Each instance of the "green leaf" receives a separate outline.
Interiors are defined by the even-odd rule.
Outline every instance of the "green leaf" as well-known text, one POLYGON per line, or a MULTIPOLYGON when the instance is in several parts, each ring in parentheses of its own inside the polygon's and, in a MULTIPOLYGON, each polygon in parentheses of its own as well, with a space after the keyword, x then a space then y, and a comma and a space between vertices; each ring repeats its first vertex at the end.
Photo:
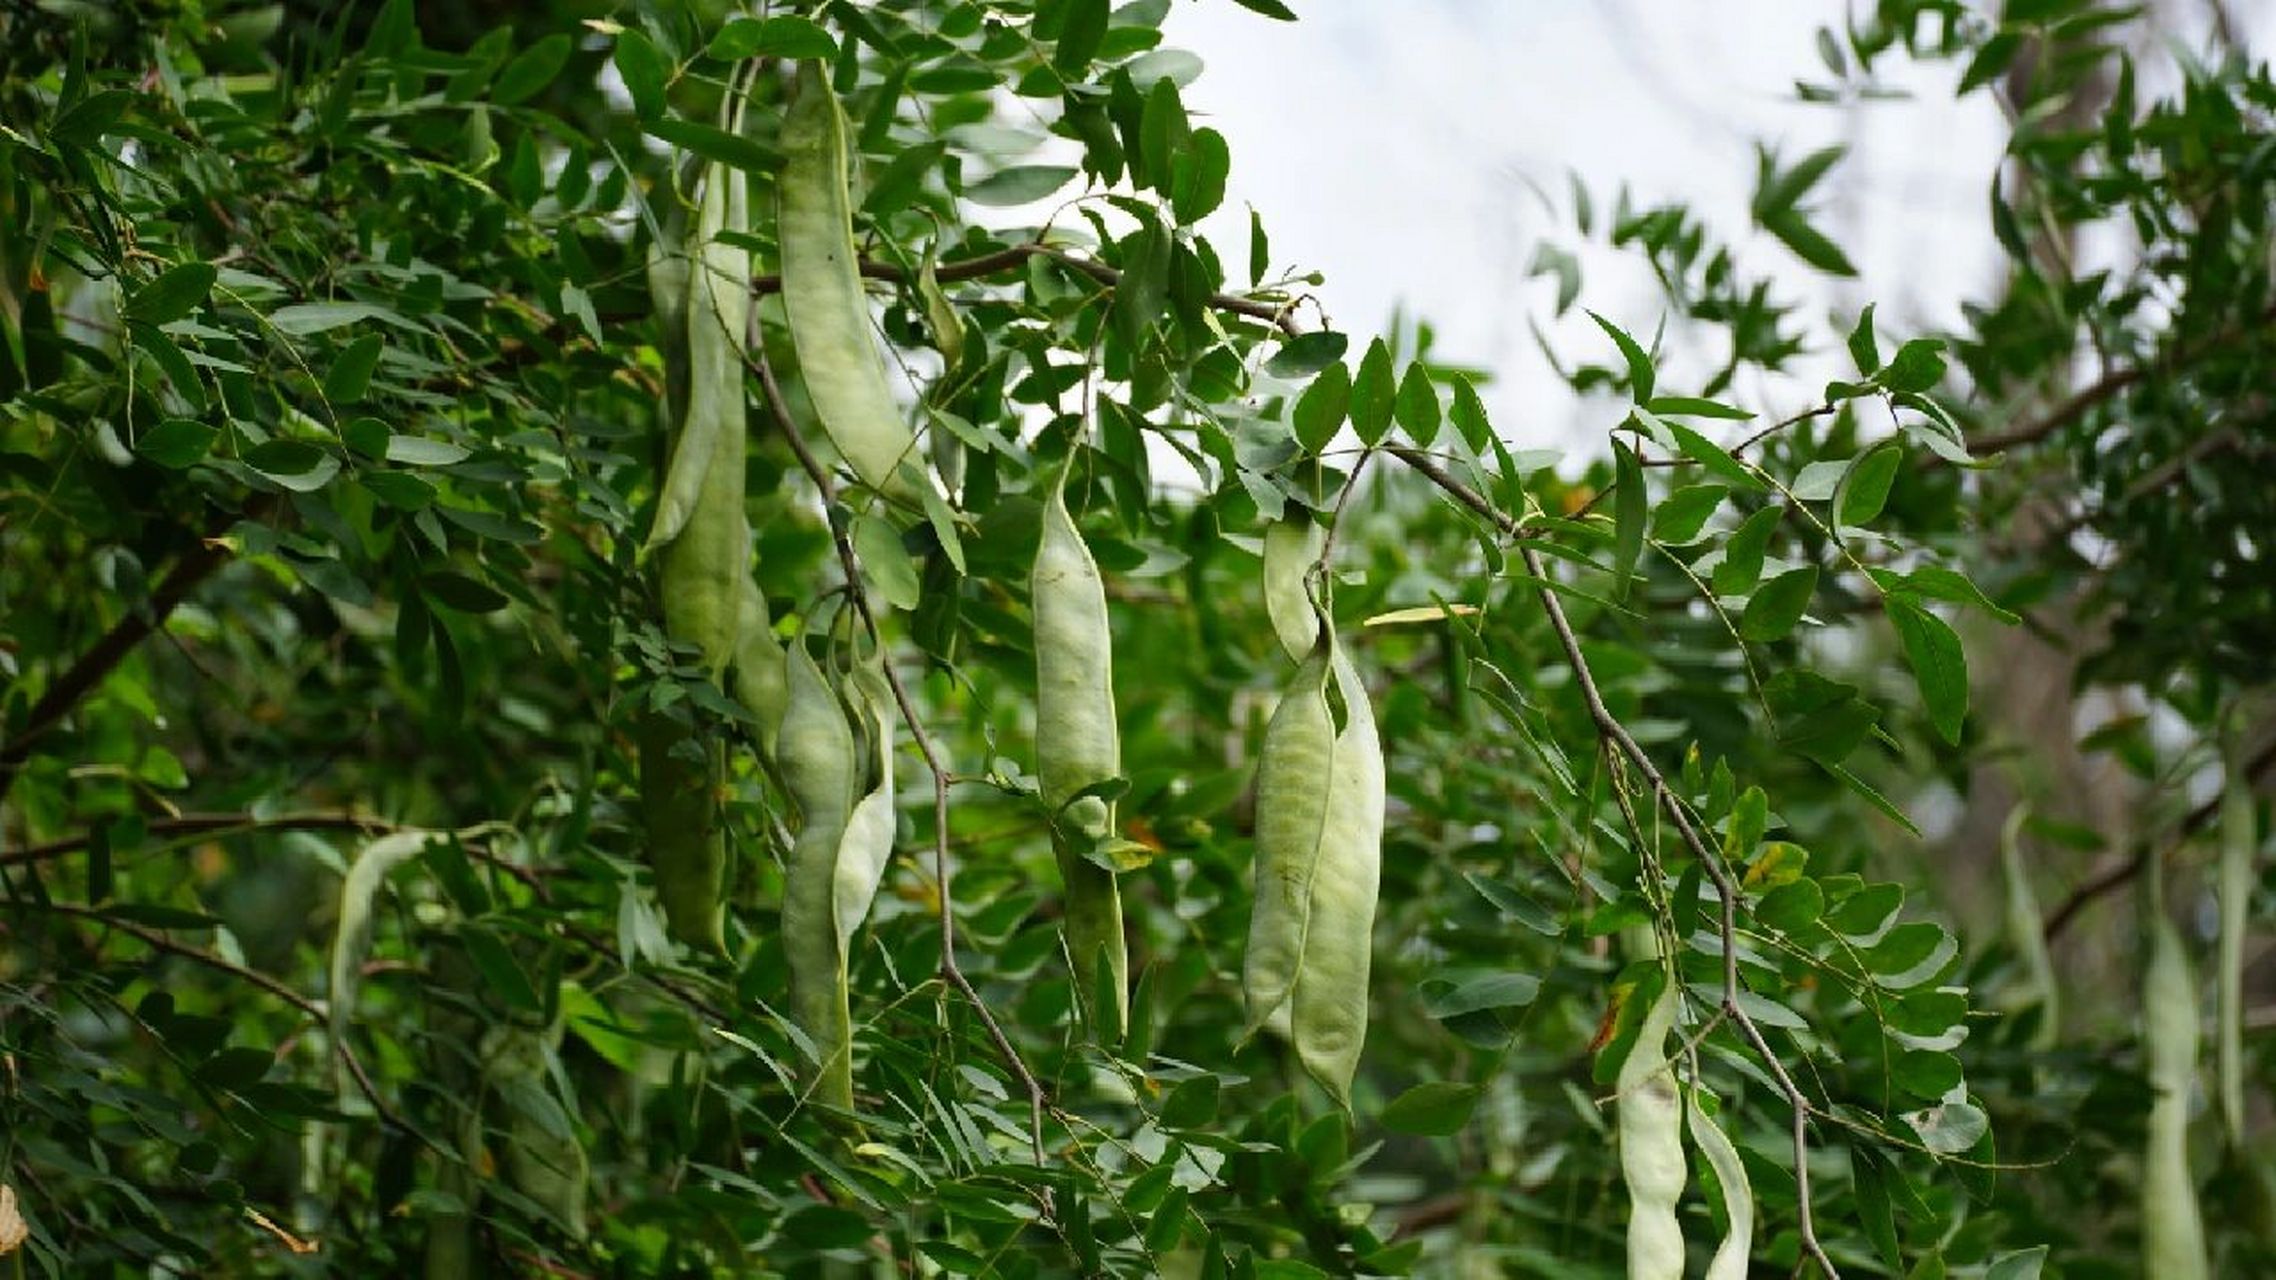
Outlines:
POLYGON ((838 47, 827 31, 809 18, 796 15, 780 15, 763 19, 736 17, 725 24, 709 43, 706 52, 709 57, 724 61, 739 61, 755 56, 765 56, 791 60, 831 60, 837 57, 838 47))
POLYGON ((1697 484, 1677 490, 1661 501, 1652 514, 1651 535, 1654 540, 1669 546, 1687 545, 1699 537, 1706 523, 1719 508, 1728 491, 1724 486, 1715 484, 1697 484))
POLYGON ((1053 66, 1064 75, 1080 75, 1097 54, 1108 27, 1111 12, 1109 0, 1065 0, 1063 23, 1053 53, 1053 66))
POLYGON ((1278 0, 1234 0, 1234 3, 1247 10, 1276 20, 1293 22, 1298 20, 1297 15, 1285 4, 1278 0))
POLYGON ((1494 438, 1482 400, 1468 376, 1456 375, 1454 382, 1454 398, 1449 417, 1466 444, 1476 453, 1483 454, 1488 450, 1494 438))
POLYGON ((667 115, 660 115, 644 124, 647 132, 702 159, 757 173, 769 172, 778 166, 779 156, 755 140, 703 123, 667 115))
POLYGON ((1936 600, 1978 608, 2007 625, 2016 625, 2021 617, 1989 598, 1965 575, 1944 566, 1930 565, 1906 572, 1875 568, 1868 573, 1884 593, 1936 600))
POLYGON ((448 466, 464 460, 471 454, 467 448, 454 442, 409 435, 393 435, 388 438, 384 453, 385 460, 410 466, 448 466))
POLYGON ((1847 338, 1847 346, 1860 375, 1870 379, 1882 369, 1874 326, 1875 303, 1868 303, 1863 308, 1856 323, 1847 338))
POLYGON ((1002 169, 964 188, 964 196, 975 203, 991 207, 1013 207, 1040 200, 1058 191, 1076 176, 1077 170, 1071 167, 1044 165, 1021 165, 1002 169))
POLYGON ((1891 1173, 1877 1151, 1863 1147, 1853 1147, 1851 1151, 1854 1189, 1862 1227, 1891 1274, 1902 1268, 1902 1255, 1889 1188, 1891 1173))
POLYGON ((1538 975, 1512 971, 1464 972, 1456 971, 1450 975, 1435 975, 1425 981, 1424 1009, 1432 1017, 1443 1020, 1477 1012, 1530 1005, 1539 993, 1541 981, 1538 975))
POLYGON ((431 505, 437 494, 435 486, 417 475, 399 471, 368 471, 359 476, 359 482, 364 488, 389 506, 401 511, 420 511, 431 505))
POLYGON ((1180 225, 1192 225, 1214 211, 1223 203, 1230 162, 1229 150, 1223 136, 1214 129, 1204 127, 1194 131, 1173 159, 1171 190, 1173 211, 1180 225))
POLYGON ((1957 954, 1957 943, 1942 926, 1932 922, 1916 921, 1896 925, 1862 955, 1866 967, 1878 983, 1892 989, 1905 989, 1936 978, 1957 954))
POLYGON ((176 470, 184 469, 204 459, 218 436, 218 430, 196 421, 177 418, 167 420, 144 432, 135 445, 136 451, 157 465, 176 470))
POLYGON ((501 105, 514 105, 534 97, 548 86, 565 66, 572 49, 571 38, 564 32, 545 37, 514 57, 499 74, 491 90, 491 101, 501 105))
POLYGON ((2049 1245, 2040 1245, 2026 1249, 2002 1253, 1994 1257, 1984 1273, 1984 1280, 2039 1280, 2049 1251, 2049 1245))
POLYGON ((1767 926, 1789 933, 1805 932, 1819 921, 1824 905, 1823 891, 1815 880, 1805 878, 1792 881, 1769 891, 1756 905, 1754 913, 1758 921, 1767 926))
POLYGON ((48 131, 50 140, 78 149, 92 148, 99 144, 103 135, 117 123, 133 100, 133 95, 122 90, 106 90, 88 95, 60 114, 48 131))
POLYGON ((1312 330, 1284 341, 1265 364, 1265 370, 1275 377, 1292 380, 1316 374, 1340 359, 1348 348, 1348 336, 1331 330, 1312 330))
POLYGON ((1905 342, 1889 365, 1879 373, 1876 382, 1893 393, 1924 393, 1933 389, 1942 379, 1947 364, 1940 352, 1944 343, 1938 339, 1921 338, 1905 342))
POLYGON ((666 89, 672 67, 645 33, 636 28, 626 28, 617 34, 613 58, 618 71, 634 104, 636 114, 643 122, 662 118, 666 108, 666 89))
POLYGON ((1786 636, 1798 624, 1813 596, 1819 573, 1817 566, 1810 565, 1787 571, 1762 584, 1750 598, 1742 614, 1739 629, 1744 640, 1760 643, 1773 642, 1786 636))
POLYGON ((1353 381, 1349 412, 1353 427, 1364 444, 1373 445, 1380 441, 1387 432, 1393 419, 1393 408, 1396 391, 1391 357, 1385 343, 1379 338, 1372 342, 1362 359, 1353 381))
POLYGON ((1968 674, 1963 646, 1954 631, 1940 618, 1899 595, 1884 596, 1884 609, 1900 640, 1932 724, 1947 742, 1958 745, 1969 705, 1968 674))
POLYGON ((1893 444, 1886 444, 1867 451, 1853 462, 1838 490, 1835 505, 1837 526, 1861 527, 1876 518, 1883 510, 1904 456, 1901 448, 1893 444))
POLYGON ((1648 501, 1642 467, 1634 451, 1616 439, 1612 445, 1615 462, 1614 516, 1613 575, 1612 594, 1616 597, 1624 596, 1640 556, 1644 542, 1648 501))
POLYGON ((1902 1116, 1931 1152, 1940 1155, 1956 1155, 1967 1151, 1989 1131, 1988 1118, 1981 1109, 1967 1102, 1949 1102, 1902 1116))
POLYGON ((1441 421, 1441 410, 1435 387, 1419 361, 1409 365, 1398 386, 1394 409, 1395 420, 1416 445, 1426 448, 1435 440, 1441 421))
POLYGON ((509 601, 505 595, 487 584, 454 570, 434 570, 422 576, 420 583, 426 597, 447 608, 461 612, 477 614, 489 613, 505 608, 509 601))
POLYGON ((1763 219, 1763 227, 1809 265, 1836 276, 1853 278, 1857 273, 1855 267, 1836 244, 1806 222, 1800 214, 1792 210, 1784 210, 1763 219))
POLYGON ((1327 365, 1299 397, 1293 409, 1293 428, 1298 442, 1307 453, 1316 455, 1328 445, 1345 419, 1351 400, 1351 381, 1345 366, 1339 362, 1327 365))
POLYGON ((1959 1059, 1950 1053, 1936 1050, 1912 1049, 1899 1054, 1892 1066, 1892 1076, 1899 1086, 1915 1096, 1924 1099, 1940 1099, 1963 1082, 1963 1070, 1959 1059))
POLYGON ((1781 172, 1766 168, 1766 179, 1759 185, 1753 204, 1753 213, 1757 220, 1763 222, 1789 212, 1820 182, 1845 153, 1845 147, 1837 144, 1811 154, 1791 168, 1781 172))
POLYGON ((1756 512, 1743 521, 1724 544, 1724 556, 1712 575, 1712 588, 1718 595, 1735 595, 1750 591, 1759 579, 1769 540, 1781 521, 1785 508, 1781 506, 1770 506, 1756 512))
POLYGON ((242 457, 245 464, 268 475, 278 477, 306 475, 321 467, 329 456, 322 448, 303 441, 276 439, 255 446, 242 457))
POLYGON ((1480 1093, 1479 1085, 1450 1081, 1430 1081, 1412 1087, 1390 1102, 1383 1110, 1379 1121, 1390 1131, 1425 1136, 1451 1136, 1465 1127, 1475 1109, 1480 1093))
POLYGON ((474 926, 461 930, 459 935, 469 958, 482 978, 485 991, 512 1009, 528 1013, 542 1012, 542 1002, 528 975, 506 944, 490 929, 474 926))
POLYGON ((1627 367, 1632 396, 1639 404, 1651 400, 1654 386, 1655 372, 1651 359, 1641 346, 1627 333, 1594 311, 1588 311, 1588 315, 1612 339, 1622 355, 1627 367))
POLYGON ((251 1046, 231 1046, 221 1050, 196 1068, 194 1075, 199 1082, 213 1088, 234 1092, 261 1081, 276 1064, 275 1051, 251 1046))
POLYGON ((179 264, 167 269, 153 280, 135 291, 126 302, 125 313, 129 319, 160 325, 184 318, 204 303, 218 275, 217 269, 209 263, 199 261, 179 264))
POLYGON ((354 404, 364 398, 382 351, 383 339, 378 333, 364 335, 352 342, 335 357, 323 380, 324 396, 327 403, 335 407, 354 404))
POLYGON ((1643 407, 1656 415, 1702 417, 1736 421, 1752 419, 1755 415, 1748 411, 1716 400, 1698 397, 1672 396, 1652 397, 1643 407))
POLYGON ((852 539, 870 586, 877 596, 896 609, 906 611, 915 609, 921 599, 920 574, 899 533, 890 523, 875 515, 865 514, 853 521, 852 539))
POLYGON ((1761 490, 1766 487, 1755 472, 1721 447, 1694 429, 1679 423, 1663 423, 1646 410, 1637 409, 1639 419, 1646 419, 1673 434, 1680 452, 1735 489, 1752 492, 1761 490))
POLYGON ((1172 185, 1177 155, 1184 148, 1191 129, 1175 80, 1165 74, 1154 81, 1144 103, 1140 126, 1140 150, 1149 185, 1167 194, 1172 185))
POLYGON ((1215 1075, 1201 1075, 1180 1082, 1165 1099, 1157 1118, 1162 1127, 1173 1129, 1200 1129, 1210 1124, 1217 1116, 1221 1083, 1215 1075))

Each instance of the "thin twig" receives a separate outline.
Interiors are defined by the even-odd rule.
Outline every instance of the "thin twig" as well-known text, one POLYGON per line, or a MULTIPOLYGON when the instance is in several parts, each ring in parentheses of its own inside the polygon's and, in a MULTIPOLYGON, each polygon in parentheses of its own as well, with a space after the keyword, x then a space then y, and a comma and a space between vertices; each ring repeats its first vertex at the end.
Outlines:
MULTIPOLYGON (((1536 580, 1535 591, 1600 736, 1618 750, 1650 786, 1658 802, 1716 890, 1720 905, 1719 931, 1723 960, 1722 1008, 1761 1059, 1790 1107, 1799 1239, 1803 1248, 1831 1280, 1840 1274, 1817 1237, 1810 1189, 1808 1119, 1816 1111, 1739 1000, 1744 988, 1738 971, 1737 888, 1719 853, 1702 837, 1684 801, 1671 787, 1658 767, 1606 705, 1575 633, 1549 581, 1543 561, 1533 546, 1518 544, 1526 571, 1536 580)), ((1519 521, 1464 486, 1453 488, 1440 486, 1510 536, 1520 533, 1519 521)), ((1406 447, 1392 446, 1390 451, 1435 482, 1444 471, 1425 455, 1406 447)))
MULTIPOLYGON (((398 824, 372 816, 345 812, 311 812, 264 817, 250 813, 209 812, 152 818, 145 823, 146 833, 160 837, 205 834, 223 835, 259 831, 355 831, 378 834, 401 830, 398 824)), ((41 862, 88 847, 98 838, 98 832, 93 829, 42 844, 0 852, 0 867, 41 862)))
MULTIPOLYGON (((328 1021, 322 1004, 273 977, 204 950, 175 941, 161 932, 110 917, 95 909, 50 900, 42 908, 59 914, 89 920, 130 935, 156 950, 183 958, 252 984, 285 1001, 319 1024, 328 1021)), ((417 1135, 385 1101, 352 1046, 342 1040, 331 1046, 383 1123, 397 1131, 417 1135)))
MULTIPOLYGON (((2127 884, 2151 865, 2151 841, 2146 836, 2129 856, 2106 866, 2076 888, 2048 914, 2043 929, 2044 938, 2051 943, 2062 934, 2091 902, 2127 884)), ((2210 824, 2219 811, 2221 798, 2217 795, 2190 810, 2172 830, 2162 851, 2156 855, 2160 866, 2172 859, 2192 838, 2210 824)), ((2276 766, 2276 739, 2272 739, 2244 765, 2243 773, 2249 783, 2276 766)))
POLYGON ((2154 375, 2172 373, 2220 349, 2266 330, 2265 326, 2276 321, 2276 305, 2271 305, 2249 323, 2221 329, 2195 342, 2179 345, 2147 362, 2111 372, 2067 398, 2041 418, 2006 431, 1994 433, 1968 441, 1970 452, 1981 456, 2037 442, 2080 421, 2095 408, 2154 375))
MULTIPOLYGON (((1041 256, 1111 287, 1119 283, 1122 273, 1116 268, 1039 241, 1029 241, 973 257, 941 263, 934 272, 936 281, 945 284, 997 275, 1020 266, 1030 257, 1041 256)), ((1214 293, 1206 300, 1209 308, 1259 319, 1293 337, 1300 332, 1286 303, 1264 301, 1227 293, 1214 293)), ((865 278, 896 284, 908 283, 911 275, 897 264, 865 259, 859 262, 859 272, 865 278)), ((754 294, 778 293, 783 285, 779 276, 756 276, 752 283, 754 294)))
MULTIPOLYGON (((900 674, 889 659, 880 663, 903 720, 920 751, 931 776, 934 805, 934 870, 939 901, 938 922, 941 933, 940 974, 970 1005, 1025 1092, 1029 1103, 1031 1144, 1036 1163, 1044 1164, 1043 1115, 1048 1105, 1042 1085, 964 973, 955 957, 956 934, 950 866, 950 790, 954 777, 925 726, 900 674)), ((828 508, 839 505, 835 481, 804 441, 777 383, 762 346, 752 346, 742 357, 759 379, 771 415, 828 508)), ((864 588, 859 557, 843 524, 832 515, 828 523, 846 581, 846 596, 872 639, 883 642, 864 588)))

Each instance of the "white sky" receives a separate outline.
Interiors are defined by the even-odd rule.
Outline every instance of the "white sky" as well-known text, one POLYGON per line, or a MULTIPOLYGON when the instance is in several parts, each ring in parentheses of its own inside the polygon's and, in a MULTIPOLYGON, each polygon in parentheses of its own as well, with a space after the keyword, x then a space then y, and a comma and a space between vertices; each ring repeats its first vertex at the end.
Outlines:
MULTIPOLYGON (((1225 0, 1181 2, 1166 25, 1167 42, 1199 53, 1206 70, 1183 94, 1189 112, 1227 136, 1233 160, 1226 207, 1203 228, 1235 272, 1246 262, 1247 205, 1262 212, 1277 269, 1321 270, 1329 316, 1358 340, 1385 328, 1396 306, 1435 325, 1438 356, 1495 372, 1487 400, 1501 435, 1530 446, 1573 447, 1601 438, 1611 407, 1578 404, 1548 370, 1527 321, 1549 322, 1555 283, 1524 276, 1539 239, 1582 249, 1570 215, 1568 170, 1581 176, 1597 203, 1596 243, 1583 253, 1583 290, 1574 311, 1548 331, 1562 358, 1609 362, 1610 347, 1579 310, 1593 307, 1646 341, 1662 318, 1658 291, 1633 254, 1603 245, 1605 216, 1623 182, 1642 206, 1680 197, 1737 247, 1742 270, 1772 276, 1786 298, 1846 326, 1863 302, 1876 301, 1883 341, 1958 321, 1961 300, 1982 295, 1997 279, 1986 204, 2005 129, 1988 94, 1953 102, 1957 67, 1920 68, 1894 53, 1879 68, 1914 96, 1853 106, 1805 105, 1792 92, 1795 79, 1831 80, 1815 49, 1817 26, 1840 21, 1840 4, 1763 0, 1292 0, 1301 22, 1272 22, 1225 0), (1846 139, 1851 157, 1819 188, 1816 224, 1844 247, 1862 276, 1836 289, 1748 223, 1756 138, 1775 144, 1788 160, 1846 139)), ((1740 388, 1748 407, 1777 413, 1816 398, 1809 385, 1740 388)), ((1836 340, 1812 377, 1847 372, 1836 340)), ((2276 5, 2255 6, 2258 27, 2276 26, 2276 5)))

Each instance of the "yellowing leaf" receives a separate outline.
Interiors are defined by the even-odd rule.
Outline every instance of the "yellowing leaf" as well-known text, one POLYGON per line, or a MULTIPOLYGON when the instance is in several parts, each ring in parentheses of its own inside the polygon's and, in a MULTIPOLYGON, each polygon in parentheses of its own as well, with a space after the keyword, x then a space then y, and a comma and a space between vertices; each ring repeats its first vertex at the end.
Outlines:
POLYGON ((1370 627, 1435 622, 1449 616, 1471 616, 1480 612, 1476 606, 1454 603, 1419 606, 1395 610, 1375 615, 1364 620, 1361 626, 1370 627))

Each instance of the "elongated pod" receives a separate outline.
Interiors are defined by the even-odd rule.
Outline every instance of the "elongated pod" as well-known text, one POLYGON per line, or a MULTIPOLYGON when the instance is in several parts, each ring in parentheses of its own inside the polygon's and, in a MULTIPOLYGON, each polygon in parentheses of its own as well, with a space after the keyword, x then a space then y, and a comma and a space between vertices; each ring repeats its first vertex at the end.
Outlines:
POLYGON ((1754 1227, 1754 1199, 1750 1181, 1735 1146, 1715 1119, 1702 1108, 1695 1093, 1686 1098, 1687 1114, 1693 1142, 1714 1174, 1721 1191, 1728 1226, 1723 1240, 1719 1243, 1704 1274, 1704 1280, 1746 1280, 1754 1227))
POLYGON ((826 436, 864 484, 889 493, 907 492, 895 473, 912 452, 915 439, 889 389, 861 283, 853 238, 845 119, 820 63, 800 62, 794 94, 783 119, 781 136, 784 164, 778 183, 778 220, 783 302, 802 378, 826 436))
POLYGON ((1302 1065, 1347 1107, 1368 1025, 1373 921, 1378 896, 1386 782, 1380 744, 1364 682, 1330 635, 1330 690, 1335 694, 1342 721, 1331 752, 1332 778, 1318 858, 1312 874, 1312 900, 1303 957, 1292 995, 1294 1040, 1302 1065))
POLYGON ((713 952, 724 950, 722 898, 727 857, 726 835, 718 792, 724 773, 724 746, 663 713, 645 712, 638 728, 641 809, 650 865, 670 937, 687 946, 713 952))
POLYGON ((1030 581, 1037 669, 1036 738, 1037 769, 1043 801, 1053 814, 1054 844, 1066 896, 1063 929, 1083 999, 1100 989, 1102 962, 1115 1006, 1094 1013, 1109 1035, 1119 1036, 1127 1015, 1128 959, 1116 874, 1082 855, 1087 846, 1117 834, 1114 803, 1083 791, 1121 775, 1119 727, 1112 691, 1112 637, 1102 577, 1065 504, 1063 475, 1046 502, 1030 581))
POLYGON ((1999 843, 2005 893, 2004 910, 2007 934, 2023 966, 2023 996, 2039 1005, 2041 1016, 2033 1037, 2033 1047, 2043 1051, 2053 1048, 2060 1039, 2060 990, 2042 928, 2042 914, 2021 852, 2021 830, 2029 815, 2028 805, 2018 804, 2005 822, 1999 843))
POLYGON ((2254 805, 2241 754, 2233 742, 2224 762, 2225 775, 2220 814, 2220 854, 2217 883, 2219 915, 2217 991, 2218 1038, 2216 1052, 2220 1112, 2226 1140, 2232 1148, 2243 1149, 2246 1121, 2243 1047, 2242 1042, 2244 947, 2249 902, 2254 887, 2257 838, 2254 805))
POLYGON ((2188 1115, 2198 1062, 2200 1032, 2196 984, 2182 939, 2166 914, 2161 884, 2162 872, 2154 858, 2145 871, 2150 891, 2144 895, 2146 955, 2141 998, 2145 1063, 2154 1098, 2145 1131, 2141 1214, 2144 1274, 2163 1280, 2206 1280, 2210 1273, 2202 1219, 2188 1152, 2188 1115))
POLYGON ((792 977, 792 1016, 816 1049, 815 1094, 824 1104, 851 1109, 851 1029, 836 905, 837 862, 861 780, 862 762, 844 703, 801 641, 788 646, 786 707, 777 743, 778 768, 801 818, 787 871, 782 919, 783 942, 792 977))
POLYGON ((1678 1011, 1679 993, 1672 973, 1641 1021, 1632 1047, 1617 1076, 1617 1125, 1622 1173, 1631 1201, 1627 1233, 1628 1277, 1632 1280, 1681 1280, 1686 1252, 1675 1210, 1687 1177, 1681 1139, 1682 1111, 1678 1088, 1665 1047, 1678 1011))

